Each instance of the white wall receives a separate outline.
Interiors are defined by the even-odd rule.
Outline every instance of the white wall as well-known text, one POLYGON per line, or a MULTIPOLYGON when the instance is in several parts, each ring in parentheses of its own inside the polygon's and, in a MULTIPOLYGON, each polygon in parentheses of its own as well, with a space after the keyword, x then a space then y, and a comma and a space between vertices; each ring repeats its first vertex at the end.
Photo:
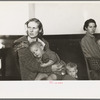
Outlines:
POLYGON ((83 29, 83 25, 85 21, 86 20, 90 18, 92 18, 96 20, 98 26, 97 29, 97 31, 95 32, 100 33, 100 12, 99 14, 100 6, 100 2, 71 2, 67 1, 69 2, 64 2, 64 3, 62 2, 58 3, 60 2, 52 3, 53 2, 45 3, 35 3, 35 17, 40 19, 42 21, 44 28, 45 34, 79 34, 84 33, 83 29))
POLYGON ((29 18, 31 18, 35 17, 35 4, 33 3, 29 3, 29 18))
POLYGON ((39 19, 40 19, 43 24, 44 28, 44 31, 46 35, 51 34, 79 34, 84 33, 83 29, 83 25, 86 19, 87 20, 88 18, 92 18, 96 20, 98 26, 96 32, 99 33, 100 33, 100 15, 99 11, 100 7, 100 2, 82 2, 74 1, 72 2, 69 1, 65 2, 28 2, 0 2, 0 35, 25 35, 25 28, 24 23, 30 18, 35 17, 39 19))
POLYGON ((26 34, 25 31, 24 23, 29 19, 29 4, 27 3, 13 2, 14 3, 8 2, 0 2, 0 35, 22 35, 26 34))

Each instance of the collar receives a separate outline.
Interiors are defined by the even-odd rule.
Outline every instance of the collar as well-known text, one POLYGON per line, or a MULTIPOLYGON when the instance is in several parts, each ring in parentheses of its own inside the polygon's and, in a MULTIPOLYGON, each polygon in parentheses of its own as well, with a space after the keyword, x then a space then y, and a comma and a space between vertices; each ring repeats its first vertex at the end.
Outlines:
POLYGON ((92 38, 96 38, 95 37, 93 34, 87 33, 86 33, 86 36, 88 36, 92 38))
POLYGON ((33 39, 28 36, 27 38, 29 42, 29 43, 37 41, 37 38, 35 38, 33 39))
POLYGON ((41 43, 43 46, 44 48, 45 46, 45 44, 41 39, 37 38, 32 39, 28 36, 27 38, 29 43, 37 41, 41 43))

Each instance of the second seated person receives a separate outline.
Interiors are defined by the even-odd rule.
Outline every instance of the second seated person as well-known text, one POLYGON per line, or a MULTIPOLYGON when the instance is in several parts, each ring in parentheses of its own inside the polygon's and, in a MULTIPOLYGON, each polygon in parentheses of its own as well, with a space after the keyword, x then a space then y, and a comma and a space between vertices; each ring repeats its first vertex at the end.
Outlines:
POLYGON ((83 28, 86 32, 86 35, 82 38, 81 43, 82 50, 84 55, 89 62, 91 66, 90 67, 92 70, 90 74, 91 74, 91 78, 95 80, 100 80, 100 48, 98 44, 97 45, 97 41, 94 35, 97 27, 96 21, 93 19, 89 19, 85 21, 83 28))
POLYGON ((96 41, 96 39, 94 35, 96 30, 97 25, 95 20, 93 19, 89 19, 85 21, 83 28, 86 32, 86 35, 82 38, 81 43, 82 49, 85 56, 86 57, 93 57, 100 58, 100 50, 96 41))

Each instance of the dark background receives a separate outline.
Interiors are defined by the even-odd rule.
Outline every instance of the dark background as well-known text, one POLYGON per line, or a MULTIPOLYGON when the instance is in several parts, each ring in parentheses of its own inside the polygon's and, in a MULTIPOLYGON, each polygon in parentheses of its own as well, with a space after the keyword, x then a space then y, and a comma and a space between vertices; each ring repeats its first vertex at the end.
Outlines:
MULTIPOLYGON (((77 64, 78 66, 78 74, 79 80, 88 80, 87 70, 86 65, 83 54, 81 49, 80 42, 82 38, 85 35, 83 34, 77 34, 73 35, 74 34, 70 35, 45 35, 44 38, 49 42, 50 48, 50 49, 54 51, 59 55, 61 59, 65 61, 66 63, 71 62, 73 62, 77 64)), ((20 76, 18 63, 16 63, 17 57, 15 56, 17 55, 12 52, 13 48, 13 41, 17 39, 22 36, 13 36, 9 35, 11 36, 0 36, 0 40, 3 40, 3 44, 7 47, 3 49, 0 49, 0 56, 2 60, 2 69, 0 70, 1 74, 1 78, 0 79, 3 80, 20 80, 20 76)), ((99 34, 94 35, 98 38, 100 38, 99 34)))

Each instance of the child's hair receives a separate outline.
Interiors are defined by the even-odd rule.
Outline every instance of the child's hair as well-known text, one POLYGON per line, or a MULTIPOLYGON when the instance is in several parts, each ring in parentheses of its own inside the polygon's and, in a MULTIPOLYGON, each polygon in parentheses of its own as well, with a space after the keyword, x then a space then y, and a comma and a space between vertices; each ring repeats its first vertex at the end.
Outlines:
POLYGON ((77 64, 73 63, 74 62, 69 62, 68 64, 67 62, 66 68, 72 68, 76 67, 77 69, 77 64))
POLYGON ((36 46, 41 47, 43 45, 39 42, 38 41, 30 43, 29 48, 30 49, 32 48, 30 47, 36 46))

